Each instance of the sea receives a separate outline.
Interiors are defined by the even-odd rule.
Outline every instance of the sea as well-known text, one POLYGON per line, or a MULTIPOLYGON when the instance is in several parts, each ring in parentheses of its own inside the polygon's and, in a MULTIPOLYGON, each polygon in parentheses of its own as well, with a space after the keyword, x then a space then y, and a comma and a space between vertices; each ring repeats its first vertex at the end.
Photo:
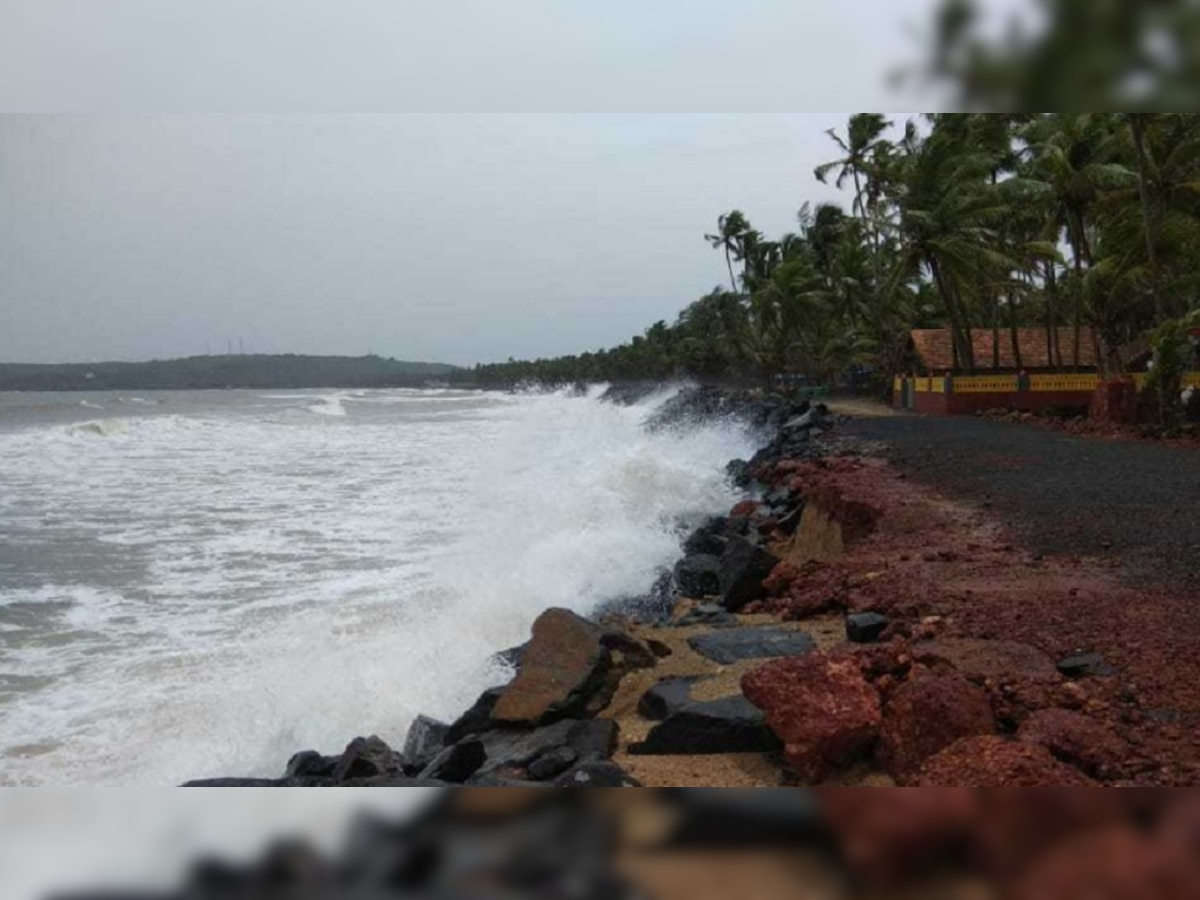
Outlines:
POLYGON ((650 430, 643 424, 676 390, 666 388, 632 407, 603 402, 599 386, 585 395, 428 390, 349 390, 102 393, 0 393, 0 786, 167 786, 216 775, 279 776, 290 755, 304 748, 337 754, 354 736, 376 734, 398 748, 417 713, 450 720, 507 674, 492 654, 526 640, 534 617, 552 605, 586 613, 613 599, 642 594, 677 556, 683 531, 736 499, 722 475, 726 461, 752 453, 753 437, 732 421, 650 430))

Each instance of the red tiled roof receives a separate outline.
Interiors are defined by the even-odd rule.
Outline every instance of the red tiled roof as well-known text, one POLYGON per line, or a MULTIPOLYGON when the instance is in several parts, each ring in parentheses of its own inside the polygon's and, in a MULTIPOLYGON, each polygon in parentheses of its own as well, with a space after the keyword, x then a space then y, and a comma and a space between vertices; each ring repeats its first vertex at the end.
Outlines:
MULTIPOLYGON (((1047 331, 1043 328, 1019 328, 1017 333, 1021 356, 1021 367, 1028 369, 1044 369, 1059 366, 1074 366, 1074 329, 1070 326, 1059 326, 1054 359, 1052 363, 1048 353, 1047 331)), ((954 368, 954 356, 950 329, 920 329, 911 331, 911 340, 920 364, 932 371, 947 371, 954 368)), ((972 329, 971 336, 976 370, 991 369, 993 365, 993 332, 989 329, 972 329)), ((1084 327, 1080 333, 1079 366, 1095 368, 1097 364, 1092 328, 1084 327)), ((1015 369, 1017 365, 1013 351, 1011 330, 1005 328, 1000 331, 999 351, 1000 369, 1015 369)))

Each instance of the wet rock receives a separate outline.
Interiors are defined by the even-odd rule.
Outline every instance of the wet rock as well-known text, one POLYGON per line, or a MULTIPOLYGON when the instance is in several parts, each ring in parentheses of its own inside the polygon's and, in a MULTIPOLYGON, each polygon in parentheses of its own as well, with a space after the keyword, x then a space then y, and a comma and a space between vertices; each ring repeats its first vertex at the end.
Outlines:
MULTIPOLYGON (((719 557, 725 549, 726 539, 721 531, 714 532, 706 529, 698 529, 690 535, 683 544, 682 549, 686 556, 705 555, 719 557)), ((724 520, 721 520, 721 529, 724 529, 724 520)))
POLYGON ((287 787, 289 782, 285 779, 268 779, 221 777, 223 778, 201 779, 189 781, 181 785, 181 787, 190 788, 194 787, 205 788, 213 787, 218 788, 249 788, 272 787, 287 787))
POLYGON ((534 777, 531 766, 542 757, 568 749, 574 760, 591 760, 608 758, 615 749, 617 737, 617 723, 604 719, 587 720, 564 720, 535 730, 507 729, 491 731, 481 737, 486 758, 479 768, 478 775, 503 774, 534 777))
POLYGON ((395 751, 377 736, 356 738, 348 744, 330 777, 336 782, 396 774, 403 774, 405 762, 404 757, 395 751))
POLYGON ((1017 735, 1021 740, 1046 748, 1055 758, 1076 766, 1093 777, 1102 778, 1114 772, 1129 755, 1129 749, 1124 740, 1100 723, 1080 713, 1057 708, 1036 711, 1022 723, 1017 735))
POLYGON ((809 781, 818 780, 834 769, 853 763, 868 752, 879 731, 881 714, 879 693, 867 680, 858 662, 851 657, 835 657, 822 652, 803 657, 774 661, 749 673, 742 678, 743 693, 753 704, 764 711, 767 724, 783 742, 785 758, 800 778, 809 781))
POLYGON ((736 612, 751 602, 766 596, 762 583, 780 559, 743 538, 731 537, 721 558, 720 587, 722 602, 726 609, 736 612))
MULTIPOLYGON (((552 609, 543 613, 534 623, 532 637, 524 654, 520 672, 512 682, 502 690, 490 716, 498 722, 537 725, 575 716, 586 711, 604 687, 611 660, 610 652, 602 645, 603 629, 565 609, 552 609)), ((600 709, 607 702, 606 698, 598 704, 600 709)))
POLYGON ((885 615, 874 612, 863 612, 847 616, 845 624, 847 640, 853 643, 872 643, 878 640, 890 624, 890 619, 885 615))
POLYGON ((676 565, 674 571, 675 582, 679 593, 686 597, 697 598, 717 595, 721 588, 720 576, 722 567, 721 559, 713 555, 699 554, 682 558, 676 565))
POLYGON ((552 785, 559 788, 623 787, 642 787, 639 782, 614 763, 606 761, 584 763, 559 776, 552 785))
POLYGON ((519 669, 523 655, 528 643, 529 642, 509 648, 498 652, 492 655, 493 661, 507 667, 515 670, 519 669))
POLYGON ((736 459, 728 463, 725 470, 727 476, 730 481, 735 487, 744 488, 749 486, 753 482, 753 477, 751 465, 747 461, 736 459))
POLYGON ((699 654, 722 665, 729 665, 742 660, 800 656, 814 651, 817 647, 811 637, 803 632, 774 626, 730 629, 696 636, 688 640, 689 646, 699 654))
POLYGON ((529 764, 527 770, 530 778, 535 781, 543 781, 551 779, 570 769, 578 761, 578 756, 574 750, 567 746, 560 746, 543 754, 529 764))
POLYGON ((420 714, 413 722, 407 733, 403 753, 410 771, 418 771, 426 767, 432 760, 446 746, 446 737, 450 729, 448 725, 420 714))
POLYGON ((740 695, 708 701, 689 701, 678 707, 650 731, 644 741, 630 745, 628 752, 643 755, 689 755, 752 752, 770 752, 779 749, 779 741, 767 726, 762 712, 740 695))
POLYGON ((315 751, 309 750, 295 754, 289 761, 286 768, 285 778, 294 779, 324 779, 331 778, 339 762, 339 757, 323 755, 315 751))
POLYGON ((1042 747, 991 735, 965 738, 957 741, 924 762, 915 786, 922 787, 967 787, 978 788, 1021 787, 1095 787, 1095 783, 1080 772, 1058 761, 1042 747))
POLYGON ((961 738, 995 733, 996 727, 991 707, 985 694, 980 688, 960 676, 953 675, 924 675, 902 685, 891 695, 884 711, 879 744, 880 758, 886 770, 902 784, 915 774, 925 760, 961 738))
POLYGON ((1059 661, 1056 665, 1057 670, 1065 677, 1073 679, 1088 677, 1107 677, 1117 674, 1117 670, 1106 662, 1100 654, 1093 652, 1081 652, 1067 657, 1059 661))
POLYGON ((461 784, 476 773, 488 759, 483 741, 478 738, 468 738, 445 749, 439 754, 416 777, 423 779, 432 779, 461 784))
POLYGON ((505 687, 495 687, 484 691, 472 706, 460 718, 450 725, 444 737, 444 744, 453 744, 469 735, 481 733, 496 725, 492 717, 493 710, 505 687))

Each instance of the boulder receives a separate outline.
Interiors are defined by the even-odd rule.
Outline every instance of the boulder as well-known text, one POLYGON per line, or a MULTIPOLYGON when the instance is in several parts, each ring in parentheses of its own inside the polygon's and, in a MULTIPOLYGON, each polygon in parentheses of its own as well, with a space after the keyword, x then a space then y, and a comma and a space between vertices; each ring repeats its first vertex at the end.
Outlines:
POLYGON ((1067 657, 1059 661, 1056 665, 1057 670, 1065 677, 1073 679, 1088 677, 1105 677, 1115 675, 1116 669, 1107 663, 1100 654, 1093 652, 1080 652, 1067 657))
MULTIPOLYGON (((537 729, 501 729, 488 732, 481 737, 484 747, 485 760, 478 769, 479 776, 526 777, 540 780, 532 768, 541 759, 549 757, 542 770, 553 766, 553 760, 570 753, 572 765, 575 761, 606 759, 612 755, 617 742, 617 727, 614 721, 603 719, 587 720, 565 720, 537 729)), ((564 769, 559 769, 547 778, 558 774, 564 769)))
POLYGON ((639 701, 638 712, 643 718, 653 721, 661 721, 680 710, 691 702, 691 686, 700 680, 700 676, 689 676, 685 677, 672 677, 661 680, 643 694, 639 701))
POLYGON ((780 743, 767 726, 762 712, 739 694, 710 701, 687 701, 673 710, 658 724, 652 728, 644 741, 630 745, 629 753, 642 755, 697 755, 777 751, 780 743))
POLYGON ((725 518, 718 518, 691 533, 683 543, 682 548, 685 555, 711 555, 719 557, 723 553, 726 541, 724 533, 725 523, 725 518))
POLYGON ((746 674, 742 679, 743 693, 754 705, 764 711, 767 724, 783 742, 785 758, 799 777, 807 781, 819 780, 832 770, 853 763, 868 752, 879 731, 881 714, 879 694, 866 678, 858 661, 852 657, 815 653, 806 656, 775 661, 746 674))
POLYGON ((450 725, 442 741, 447 745, 456 743, 468 735, 477 734, 487 730, 496 724, 492 717, 493 710, 505 687, 494 687, 484 691, 472 707, 450 725))
POLYGON ((370 778, 380 776, 403 774, 405 766, 404 757, 395 751, 377 736, 356 738, 347 745, 331 775, 334 782, 342 782, 354 779, 370 778))
POLYGON ((600 627, 565 609, 550 609, 537 618, 533 626, 533 635, 524 653, 520 671, 514 680, 501 691, 491 712, 491 719, 510 724, 540 725, 598 710, 612 697, 598 697, 604 689, 611 662, 611 653, 602 643, 604 632, 600 627))
POLYGON ((736 459, 728 463, 725 470, 727 478, 735 487, 744 488, 749 486, 753 480, 753 471, 751 465, 747 461, 736 459))
POLYGON ((1100 723, 1080 713, 1058 708, 1050 708, 1034 712, 1022 723, 1018 732, 1019 739, 1046 748, 1055 758, 1076 766, 1093 777, 1102 778, 1111 774, 1129 755, 1129 748, 1124 740, 1100 723))
POLYGON ((696 598, 718 595, 721 589, 720 575, 722 568, 721 559, 717 556, 705 554, 696 554, 684 558, 678 561, 674 569, 674 578, 678 593, 685 597, 696 598))
POLYGON ((290 785, 286 779, 267 779, 223 777, 222 778, 202 779, 188 781, 180 786, 186 788, 250 788, 273 787, 285 787, 290 785))
POLYGON ((816 646, 811 637, 803 632, 775 626, 728 629, 695 636, 688 639, 689 646, 698 653, 706 658, 723 665, 729 665, 743 660, 801 656, 816 650, 816 646))
POLYGON ((339 762, 339 757, 333 756, 325 756, 315 751, 301 751, 292 756, 286 767, 285 778, 296 779, 326 779, 331 778, 339 762))
POLYGON ((995 733, 996 727, 991 707, 983 690, 956 674, 942 675, 923 675, 900 686, 890 697, 884 711, 880 734, 879 755, 885 769, 901 784, 916 774, 925 760, 961 738, 995 733))
POLYGON ((544 753, 531 762, 527 767, 529 778, 535 781, 544 781, 552 779, 571 768, 578 760, 578 754, 569 746, 560 746, 544 753))
POLYGON ((445 739, 449 729, 448 725, 423 715, 419 715, 410 726, 405 741, 403 752, 409 771, 424 769, 445 746, 445 739))
POLYGON ((922 787, 965 787, 978 788, 1021 787, 1095 787, 1095 783, 1078 771, 1058 761, 1040 746, 992 735, 962 738, 924 762, 915 786, 922 787))
POLYGON ((890 619, 885 615, 874 612, 863 612, 847 616, 845 624, 847 640, 853 643, 872 643, 878 640, 890 624, 890 619))
POLYGON ((720 580, 720 592, 723 606, 730 611, 738 611, 751 602, 765 596, 763 582, 778 562, 779 558, 742 537, 730 537, 721 559, 720 580))
POLYGON ((470 737, 446 748, 439 754, 416 776, 421 779, 433 779, 456 784, 461 784, 474 775, 485 763, 487 755, 483 741, 477 737, 470 737))
POLYGON ((1188 900, 1200 896, 1200 862, 1187 848, 1140 832, 1127 823, 1093 830, 1051 848, 1025 873, 1009 893, 1013 900, 1148 900, 1188 900))

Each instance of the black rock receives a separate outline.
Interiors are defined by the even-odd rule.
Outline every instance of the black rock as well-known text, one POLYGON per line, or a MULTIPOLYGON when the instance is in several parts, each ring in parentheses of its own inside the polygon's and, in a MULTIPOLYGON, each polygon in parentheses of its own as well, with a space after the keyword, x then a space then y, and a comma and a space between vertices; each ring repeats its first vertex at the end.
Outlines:
POLYGON ((639 701, 638 712, 642 717, 652 721, 661 721, 682 709, 691 702, 690 692, 693 684, 699 680, 699 676, 665 678, 644 693, 639 701))
POLYGON ((504 685, 485 690, 471 708, 450 725, 443 740, 447 745, 456 743, 468 735, 483 732, 497 725, 490 715, 504 689, 504 685))
POLYGON ((729 665, 742 660, 806 655, 816 649, 815 643, 810 636, 803 632, 774 626, 729 629, 696 636, 688 639, 688 644, 699 654, 722 665, 729 665))
POLYGON ((527 770, 529 777, 535 781, 545 781, 556 777, 571 768, 578 760, 578 756, 574 750, 568 746, 561 746, 548 751, 535 759, 528 765, 527 770))
POLYGON ((533 762, 545 755, 563 748, 569 749, 577 759, 599 759, 611 756, 616 746, 617 728, 615 721, 604 719, 566 720, 536 729, 500 729, 487 732, 481 737, 486 757, 478 772, 479 776, 527 769, 533 762))
POLYGON ((1063 659, 1056 664, 1060 673, 1068 678, 1095 677, 1105 677, 1115 675, 1118 671, 1106 662, 1097 652, 1081 652, 1063 659))
MULTIPOLYGON (((685 555, 710 555, 719 557, 724 551, 726 539, 720 532, 715 532, 705 529, 699 529, 694 532, 684 541, 682 548, 685 555)), ((722 519, 722 530, 725 524, 722 519)))
POLYGON ((498 652, 492 655, 493 661, 518 671, 528 642, 524 643, 498 652))
POLYGON ((287 786, 287 779, 228 778, 213 778, 188 781, 180 786, 187 788, 195 787, 244 788, 269 787, 282 787, 287 786))
POLYGON ((735 624, 738 619, 717 603, 701 603, 674 621, 674 625, 682 627, 696 625, 705 625, 720 627, 735 624))
POLYGON ((749 486, 753 480, 751 465, 747 461, 736 459, 728 463, 726 467, 726 474, 730 481, 735 487, 744 488, 749 486))
POLYGON ((673 755, 751 752, 772 752, 780 749, 780 741, 767 726, 762 713, 740 694, 711 701, 688 703, 654 727, 643 742, 631 745, 628 752, 636 754, 673 755))
POLYGON ((783 515, 777 520, 777 528, 786 534, 794 534, 799 526, 804 510, 804 505, 800 504, 783 515))
POLYGON ((619 787, 641 787, 640 783, 635 780, 614 763, 607 761, 585 763, 577 766, 560 776, 553 783, 554 787, 565 788, 619 787))
POLYGON ((590 617, 594 620, 599 621, 611 616, 623 617, 646 623, 663 623, 669 617, 675 601, 672 572, 664 569, 655 580, 648 591, 642 594, 612 598, 601 602, 592 610, 590 617))
POLYGON ((394 774, 402 774, 404 769, 404 760, 401 754, 396 752, 376 735, 365 738, 356 738, 347 745, 331 776, 335 782, 394 774))
POLYGON ((713 555, 700 554, 684 557, 675 565, 674 574, 676 586, 681 595, 694 598, 717 595, 720 591, 720 577, 722 566, 721 558, 713 555))
POLYGON ((766 595, 762 583, 779 561, 776 556, 744 539, 735 537, 730 539, 721 560, 720 585, 723 606, 731 611, 738 611, 749 603, 766 595))
MULTIPOLYGON (((748 535, 751 531, 752 522, 750 518, 745 516, 738 516, 727 518, 725 528, 725 536, 728 538, 734 536, 743 536, 748 535)), ((725 544, 725 548, 728 549, 728 539, 725 544)))
POLYGON ((845 624, 847 640, 853 643, 871 643, 877 641, 890 623, 890 619, 885 615, 874 612, 864 612, 846 616, 845 624))
POLYGON ((339 757, 325 756, 315 751, 309 750, 295 754, 289 761, 286 768, 285 778, 301 779, 318 778, 331 778, 340 760, 339 757))
POLYGON ((664 800, 679 807, 683 814, 678 816, 676 827, 667 838, 665 847, 673 849, 708 847, 777 847, 791 850, 804 845, 828 846, 832 840, 818 799, 810 790, 794 788, 772 790, 692 788, 670 791, 664 800))
POLYGON ((444 749, 446 736, 449 731, 448 725, 423 715, 419 715, 410 726, 406 738, 403 753, 409 771, 421 771, 444 749))
POLYGON ((432 779, 461 784, 476 773, 485 763, 487 755, 483 741, 478 738, 468 738, 446 748, 432 760, 429 765, 416 776, 421 779, 432 779))

